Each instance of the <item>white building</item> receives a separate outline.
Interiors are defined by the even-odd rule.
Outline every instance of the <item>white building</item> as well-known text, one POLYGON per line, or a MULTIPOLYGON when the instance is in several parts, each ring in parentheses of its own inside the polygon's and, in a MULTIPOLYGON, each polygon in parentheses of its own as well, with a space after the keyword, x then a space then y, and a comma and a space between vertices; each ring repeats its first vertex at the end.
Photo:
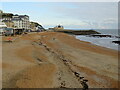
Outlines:
POLYGON ((28 15, 13 15, 12 20, 14 23, 15 28, 20 29, 30 30, 30 26, 29 17, 28 15))
POLYGON ((0 35, 3 35, 5 32, 5 30, 7 27, 4 22, 0 21, 0 35))

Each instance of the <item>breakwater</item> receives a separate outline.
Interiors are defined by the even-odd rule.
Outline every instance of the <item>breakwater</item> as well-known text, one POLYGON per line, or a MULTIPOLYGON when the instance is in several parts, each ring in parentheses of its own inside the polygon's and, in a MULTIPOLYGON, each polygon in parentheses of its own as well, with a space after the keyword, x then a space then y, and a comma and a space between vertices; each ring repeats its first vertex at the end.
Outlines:
POLYGON ((101 33, 94 30, 69 30, 65 29, 63 30, 53 30, 56 32, 60 32, 74 35, 86 35, 97 34, 101 34, 101 33))

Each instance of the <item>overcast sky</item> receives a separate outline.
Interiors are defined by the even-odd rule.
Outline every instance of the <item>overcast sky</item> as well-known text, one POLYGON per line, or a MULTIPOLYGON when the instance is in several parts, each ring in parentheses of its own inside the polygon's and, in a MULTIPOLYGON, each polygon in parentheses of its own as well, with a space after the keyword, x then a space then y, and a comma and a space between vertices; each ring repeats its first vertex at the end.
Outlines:
POLYGON ((65 28, 76 29, 114 29, 118 28, 118 3, 116 2, 3 2, 2 5, 2 7, 0 7, 4 12, 16 14, 26 14, 30 16, 30 20, 33 21, 38 22, 44 26, 46 28, 53 27, 59 24, 63 25, 65 28))

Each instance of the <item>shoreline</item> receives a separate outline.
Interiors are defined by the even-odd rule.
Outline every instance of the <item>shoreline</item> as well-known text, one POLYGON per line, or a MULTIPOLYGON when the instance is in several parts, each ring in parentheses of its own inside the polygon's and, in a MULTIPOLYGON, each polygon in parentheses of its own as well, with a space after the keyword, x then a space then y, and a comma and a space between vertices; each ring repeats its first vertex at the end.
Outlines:
MULTIPOLYGON (((74 36, 77 39, 81 41, 85 41, 85 42, 88 42, 91 43, 92 45, 98 46, 109 49, 114 50, 120 52, 119 49, 117 49, 119 46, 118 44, 115 45, 115 43, 111 43, 114 44, 114 47, 112 46, 107 47, 107 46, 99 43, 96 43, 92 41, 89 41, 86 39, 85 40, 81 40, 79 38, 77 38, 77 36, 74 36), (116 47, 115 47, 116 46, 116 47)), ((95 38, 99 40, 99 39, 103 39, 103 38, 95 38)), ((82 35, 81 36, 87 37, 86 36, 82 35)), ((89 37, 89 40, 91 37, 89 37)), ((108 39, 108 38, 105 38, 105 39, 108 39)), ((92 37, 93 38, 95 39, 94 37, 92 37)), ((105 43, 105 41, 103 41, 105 43)), ((79 35, 80 36, 80 35, 79 35)), ((109 38, 110 39, 110 38, 109 38)), ((110 43, 110 42, 109 42, 110 43)))
MULTIPOLYGON (((3 43, 3 67, 2 65, 3 71, 3 88, 15 87, 20 88, 55 88, 84 88, 84 86, 80 83, 83 83, 85 78, 89 82, 84 83, 84 85, 88 85, 89 88, 117 88, 118 78, 118 69, 117 71, 118 65, 118 55, 119 53, 117 51, 98 46, 92 45, 91 43, 79 40, 74 37, 67 34, 56 32, 45 32, 41 33, 38 33, 28 34, 20 37, 11 43, 3 43), (75 73, 79 73, 79 75, 77 74, 75 73), (13 80, 12 82, 10 81, 13 80), (27 82, 27 87, 26 85, 27 82)), ((5 40, 4 36, 2 40, 5 40)))

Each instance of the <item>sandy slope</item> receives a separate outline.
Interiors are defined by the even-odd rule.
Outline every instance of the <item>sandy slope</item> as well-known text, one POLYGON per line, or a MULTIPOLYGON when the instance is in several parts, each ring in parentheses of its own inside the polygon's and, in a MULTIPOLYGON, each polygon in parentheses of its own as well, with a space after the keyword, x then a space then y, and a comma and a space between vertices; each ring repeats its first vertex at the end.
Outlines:
POLYGON ((102 88, 105 87, 109 88, 118 87, 118 53, 117 51, 108 49, 93 45, 87 42, 77 40, 72 36, 62 33, 48 32, 44 32, 42 33, 38 33, 30 34, 19 37, 14 37, 14 42, 12 43, 4 42, 6 41, 6 37, 3 38, 3 45, 2 43, 3 49, 2 53, 3 59, 2 66, 3 74, 2 72, 3 79, 2 84, 3 82, 3 88, 10 88, 8 87, 16 88, 14 87, 23 88, 59 88, 57 87, 66 88, 82 88, 87 86, 90 88, 94 88, 98 87, 102 88), (86 83, 85 80, 89 80, 86 83))

